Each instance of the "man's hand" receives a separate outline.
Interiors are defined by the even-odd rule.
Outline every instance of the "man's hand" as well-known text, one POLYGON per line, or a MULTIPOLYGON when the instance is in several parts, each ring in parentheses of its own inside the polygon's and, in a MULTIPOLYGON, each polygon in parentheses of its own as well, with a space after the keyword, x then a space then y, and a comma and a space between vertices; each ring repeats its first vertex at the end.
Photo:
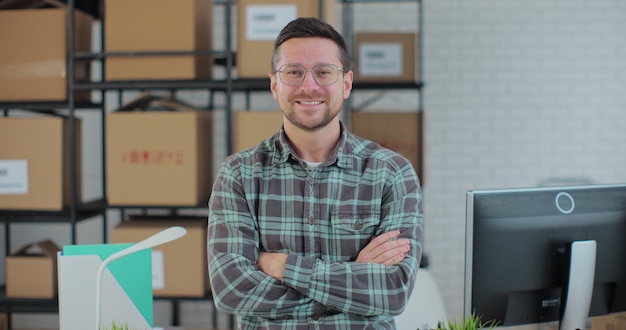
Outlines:
POLYGON ((283 275, 288 255, 283 253, 273 252, 260 252, 257 262, 259 269, 274 278, 278 280, 282 280, 283 275))
POLYGON ((407 239, 394 239, 401 233, 397 230, 382 234, 372 239, 372 241, 364 248, 359 253, 356 260, 358 262, 366 262, 382 264, 386 266, 395 265, 404 259, 405 255, 410 249, 410 241, 407 239))

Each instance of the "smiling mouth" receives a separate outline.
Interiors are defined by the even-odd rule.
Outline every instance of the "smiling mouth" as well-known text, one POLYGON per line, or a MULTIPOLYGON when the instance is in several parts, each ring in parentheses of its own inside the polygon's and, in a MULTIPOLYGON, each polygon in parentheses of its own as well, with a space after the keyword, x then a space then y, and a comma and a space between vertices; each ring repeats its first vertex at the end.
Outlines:
POLYGON ((298 101, 296 102, 302 105, 319 105, 323 103, 322 101, 298 101))

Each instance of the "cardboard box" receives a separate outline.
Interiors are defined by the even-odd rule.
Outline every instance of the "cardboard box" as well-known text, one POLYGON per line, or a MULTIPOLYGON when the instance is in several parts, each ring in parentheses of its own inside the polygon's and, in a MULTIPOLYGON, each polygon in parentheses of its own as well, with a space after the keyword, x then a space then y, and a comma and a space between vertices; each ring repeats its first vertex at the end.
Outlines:
MULTIPOLYGON (((5 1, 6 4, 0 4, 0 43, 3 52, 0 58, 0 101, 67 101, 67 69, 66 65, 67 51, 67 9, 61 2, 41 0, 35 3, 44 4, 53 4, 61 7, 51 8, 19 9, 33 4, 33 1, 5 1)), ((79 51, 91 51, 92 17, 75 9, 75 39, 74 50, 79 51)), ((90 62, 85 60, 75 61, 75 81, 85 81, 90 79, 90 62)), ((90 97, 90 91, 76 92, 76 101, 88 101, 90 97)))
POLYGON ((191 206, 206 205, 212 186, 212 124, 210 111, 196 109, 176 100, 145 95, 107 115, 107 173, 108 204, 115 206, 138 206, 142 205, 155 206, 191 206), (160 107, 169 111, 156 110, 160 107), (149 111, 133 111, 147 109, 149 111))
POLYGON ((207 240, 207 217, 192 217, 172 218, 150 217, 131 217, 130 220, 121 222, 112 232, 112 243, 131 243, 138 242, 170 226, 183 226, 187 231, 187 235, 173 242, 152 248, 152 284, 154 296, 169 297, 203 297, 210 289, 206 248, 207 240))
POLYGON ((420 131, 422 118, 420 113, 416 112, 408 112, 404 113, 398 112, 354 112, 352 115, 352 132, 361 137, 371 140, 399 153, 411 161, 415 170, 419 174, 421 170, 420 166, 421 164, 421 143, 422 135, 420 131))
POLYGON ((591 330, 626 330, 626 313, 615 313, 610 315, 595 317, 591 318, 591 330))
POLYGON ((257 145, 263 140, 270 137, 279 131, 283 122, 283 114, 279 111, 238 111, 234 113, 232 142, 233 152, 237 152, 257 145))
MULTIPOLYGON (((212 0, 180 0, 176 1, 164 0, 105 0, 105 48, 107 52, 150 51, 158 52, 173 51, 210 51, 212 47, 212 0)), ((106 80, 140 80, 163 79, 207 79, 211 78, 212 60, 211 56, 175 55, 177 56, 113 56, 106 59, 105 74, 106 80)))
POLYGON ((355 81, 358 82, 415 82, 419 80, 418 39, 417 33, 357 33, 355 36, 355 48, 354 52, 355 60, 355 81))
POLYGON ((124 254, 123 250, 133 249, 133 244, 86 244, 84 245, 67 245, 63 247, 63 251, 57 253, 58 269, 58 284, 59 324, 61 330, 109 329, 115 324, 128 329, 152 329, 154 312, 152 291, 150 283, 151 269, 151 259, 150 248, 142 249, 118 258, 114 254, 119 253, 124 254), (98 323, 99 327, 94 326, 98 323))
POLYGON ((61 250, 55 243, 50 240, 45 240, 26 245, 11 255, 6 257, 6 293, 7 297, 31 298, 36 298, 51 299, 57 296, 57 252, 61 250))
POLYGON ((271 70, 271 58, 274 42, 280 31, 287 23, 299 17, 320 17, 335 27, 337 19, 337 0, 322 0, 321 15, 319 1, 303 0, 238 0, 238 26, 236 64, 239 78, 267 78, 271 70))
POLYGON ((70 119, 66 118, 42 116, 43 117, 0 117, 0 152, 0 209, 29 210, 60 210, 71 204, 70 185, 73 177, 76 183, 77 199, 81 201, 81 159, 80 155, 81 147, 81 123, 80 119, 74 119, 76 139, 74 141, 76 150, 75 167, 75 173, 70 173, 70 119))

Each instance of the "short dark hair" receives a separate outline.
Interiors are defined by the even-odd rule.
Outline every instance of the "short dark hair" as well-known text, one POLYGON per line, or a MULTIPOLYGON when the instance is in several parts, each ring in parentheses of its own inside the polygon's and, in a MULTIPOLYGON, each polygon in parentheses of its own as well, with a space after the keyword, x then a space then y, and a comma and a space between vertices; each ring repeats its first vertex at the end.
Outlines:
POLYGON ((280 32, 274 43, 272 58, 272 71, 276 70, 276 64, 278 61, 278 48, 289 39, 296 38, 318 37, 331 40, 339 47, 339 57, 344 71, 350 70, 350 59, 345 41, 341 34, 332 26, 326 22, 318 18, 312 17, 300 17, 288 23, 280 32))

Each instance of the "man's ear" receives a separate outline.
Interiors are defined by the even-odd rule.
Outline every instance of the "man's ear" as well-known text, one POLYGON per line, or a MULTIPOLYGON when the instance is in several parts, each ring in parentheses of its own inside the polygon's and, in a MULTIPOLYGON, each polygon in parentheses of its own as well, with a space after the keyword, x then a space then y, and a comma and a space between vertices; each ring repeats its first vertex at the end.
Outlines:
POLYGON ((343 75, 344 90, 343 95, 344 99, 348 99, 351 93, 353 80, 353 72, 354 71, 350 70, 343 75))
POLYGON ((270 90, 272 93, 273 98, 278 101, 278 97, 276 89, 277 87, 277 78, 275 73, 272 72, 268 74, 268 75, 270 79, 270 90))

